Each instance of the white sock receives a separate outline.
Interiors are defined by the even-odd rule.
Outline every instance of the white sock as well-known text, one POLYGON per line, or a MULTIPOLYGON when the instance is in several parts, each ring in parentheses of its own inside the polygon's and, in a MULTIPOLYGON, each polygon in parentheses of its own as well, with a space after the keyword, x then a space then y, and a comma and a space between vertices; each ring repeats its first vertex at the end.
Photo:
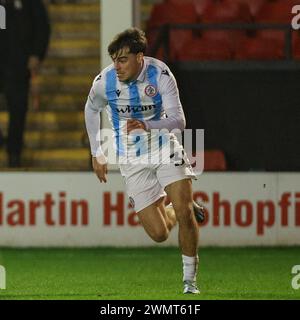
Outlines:
POLYGON ((194 257, 190 257, 188 256, 182 255, 183 265, 183 281, 187 281, 185 280, 192 281, 196 281, 197 271, 198 269, 199 259, 198 255, 194 257))

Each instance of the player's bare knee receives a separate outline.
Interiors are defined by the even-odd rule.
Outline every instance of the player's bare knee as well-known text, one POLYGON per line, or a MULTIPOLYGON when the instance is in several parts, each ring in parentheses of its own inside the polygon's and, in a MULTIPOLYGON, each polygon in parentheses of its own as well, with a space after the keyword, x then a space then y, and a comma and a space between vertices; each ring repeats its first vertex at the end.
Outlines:
POLYGON ((158 230, 154 232, 150 235, 152 239, 156 242, 161 243, 159 242, 163 242, 168 239, 169 232, 166 228, 165 230, 161 229, 163 230, 158 230))
POLYGON ((189 196, 187 197, 183 195, 183 197, 179 199, 173 200, 172 203, 173 207, 176 212, 180 212, 188 210, 193 208, 193 203, 189 196))

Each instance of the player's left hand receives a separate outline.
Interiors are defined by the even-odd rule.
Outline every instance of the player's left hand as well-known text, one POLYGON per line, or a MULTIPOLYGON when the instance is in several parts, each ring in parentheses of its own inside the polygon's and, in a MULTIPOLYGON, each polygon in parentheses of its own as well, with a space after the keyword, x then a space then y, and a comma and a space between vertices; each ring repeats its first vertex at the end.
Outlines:
POLYGON ((100 155, 96 157, 92 157, 92 163, 93 169, 99 179, 102 184, 102 182, 106 183, 107 181, 107 172, 108 174, 107 165, 107 160, 105 156, 104 155, 100 155))
POLYGON ((145 124, 141 121, 134 119, 130 119, 128 120, 127 121, 127 133, 129 134, 131 131, 139 129, 146 130, 146 128, 145 124))

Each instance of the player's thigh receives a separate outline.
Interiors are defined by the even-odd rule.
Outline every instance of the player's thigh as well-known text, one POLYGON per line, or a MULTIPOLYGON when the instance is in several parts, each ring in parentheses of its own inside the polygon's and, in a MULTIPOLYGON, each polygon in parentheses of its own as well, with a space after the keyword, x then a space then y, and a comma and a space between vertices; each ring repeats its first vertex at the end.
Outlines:
POLYGON ((149 236, 154 240, 158 242, 166 240, 168 236, 168 230, 162 209, 164 200, 166 198, 162 197, 154 203, 148 206, 142 210, 136 213, 137 214, 142 225, 149 236))

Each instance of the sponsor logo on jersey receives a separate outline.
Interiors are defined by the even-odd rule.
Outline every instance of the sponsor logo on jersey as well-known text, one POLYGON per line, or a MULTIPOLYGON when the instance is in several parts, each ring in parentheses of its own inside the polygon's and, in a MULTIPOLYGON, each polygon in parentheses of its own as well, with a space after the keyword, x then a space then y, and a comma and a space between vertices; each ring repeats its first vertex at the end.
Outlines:
POLYGON ((156 108, 156 105, 146 105, 142 106, 142 105, 137 106, 133 106, 127 105, 128 106, 118 107, 117 106, 117 111, 120 113, 132 113, 143 112, 151 110, 156 108))

